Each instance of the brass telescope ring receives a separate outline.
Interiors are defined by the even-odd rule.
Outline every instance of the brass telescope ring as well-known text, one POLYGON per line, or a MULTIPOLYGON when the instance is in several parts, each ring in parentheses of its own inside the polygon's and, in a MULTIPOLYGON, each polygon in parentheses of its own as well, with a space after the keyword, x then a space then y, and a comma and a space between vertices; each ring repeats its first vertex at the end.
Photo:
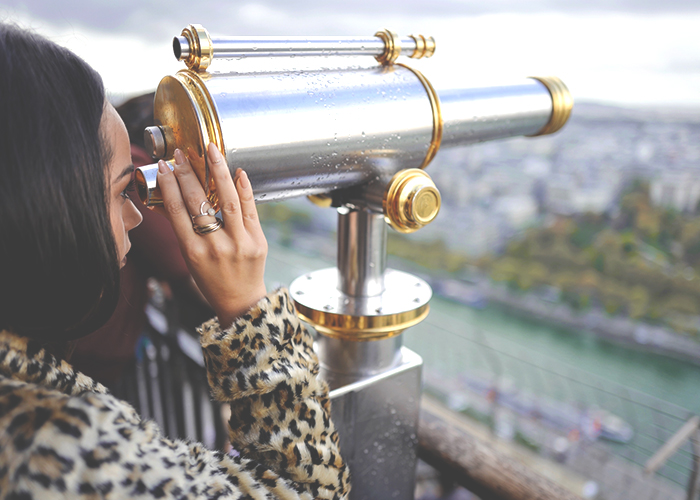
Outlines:
POLYGON ((376 60, 383 65, 390 65, 394 63, 401 53, 401 43, 400 39, 396 33, 387 29, 385 30, 376 32, 375 36, 381 39, 385 45, 385 50, 381 55, 376 56, 376 60))
POLYGON ((545 86, 551 95, 552 101, 552 111, 549 122, 537 133, 532 135, 532 137, 536 136, 552 134, 561 129, 567 122, 571 114, 573 106, 573 99, 566 85, 558 78, 553 76, 541 77, 534 76, 529 78, 537 80, 545 86))

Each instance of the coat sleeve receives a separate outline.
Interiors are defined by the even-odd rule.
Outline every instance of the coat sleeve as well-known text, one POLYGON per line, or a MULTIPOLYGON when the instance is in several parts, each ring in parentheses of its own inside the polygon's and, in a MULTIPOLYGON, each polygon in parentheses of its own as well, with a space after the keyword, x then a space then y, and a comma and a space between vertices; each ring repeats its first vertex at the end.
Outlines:
POLYGON ((111 395, 88 391, 72 396, 32 384, 0 377, 0 498, 75 499, 79 498, 256 499, 345 499, 349 491, 348 471, 339 453, 337 436, 329 417, 330 408, 327 387, 316 378, 318 363, 312 349, 312 340, 297 318, 286 292, 280 291, 263 299, 228 330, 221 332, 215 320, 205 323, 200 332, 212 391, 217 399, 231 404, 230 438, 240 455, 235 457, 207 449, 198 443, 167 439, 154 421, 142 421, 131 406, 111 395))
POLYGON ((259 462, 242 456, 234 457, 207 449, 198 443, 165 438, 156 422, 141 420, 132 407, 108 394, 86 393, 79 396, 70 396, 22 382, 8 381, 0 376, 0 498, 57 500, 141 498, 147 500, 157 499, 180 500, 268 500, 272 498, 287 500, 311 500, 317 498, 343 499, 347 491, 347 482, 337 486, 317 487, 307 481, 297 482, 259 462))
POLYGON ((295 483, 314 498, 344 498, 349 491, 349 472, 340 454, 337 433, 330 418, 330 402, 327 384, 318 379, 319 363, 312 346, 313 339, 298 318, 288 293, 282 289, 267 296, 226 330, 222 331, 216 319, 207 322, 199 329, 210 388, 216 400, 230 403, 229 437, 233 446, 242 456, 269 467, 276 474, 295 483))

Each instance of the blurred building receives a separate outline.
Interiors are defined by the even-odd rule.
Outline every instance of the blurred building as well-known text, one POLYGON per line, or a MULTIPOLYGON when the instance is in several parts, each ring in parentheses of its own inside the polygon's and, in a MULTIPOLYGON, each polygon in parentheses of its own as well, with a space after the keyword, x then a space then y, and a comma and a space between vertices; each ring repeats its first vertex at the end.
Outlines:
POLYGON ((695 212, 700 201, 700 180, 696 172, 687 170, 679 172, 664 172, 658 177, 652 180, 650 184, 650 197, 653 205, 673 208, 681 212, 695 212))

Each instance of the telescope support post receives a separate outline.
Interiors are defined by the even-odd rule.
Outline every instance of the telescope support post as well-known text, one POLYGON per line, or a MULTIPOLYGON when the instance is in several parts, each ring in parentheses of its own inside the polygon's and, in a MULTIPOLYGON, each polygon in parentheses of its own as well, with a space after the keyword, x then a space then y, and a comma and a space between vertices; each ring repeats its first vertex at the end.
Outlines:
POLYGON ((387 229, 384 215, 367 209, 340 207, 338 211, 338 245, 337 268, 313 272, 294 280, 290 289, 301 316, 315 327, 318 333, 315 346, 321 365, 320 376, 328 382, 331 389, 332 417, 339 434, 341 451, 351 471, 353 486, 350 496, 351 500, 386 498, 409 500, 414 498, 417 437, 421 389, 422 358, 402 345, 402 331, 422 320, 427 314, 431 291, 427 283, 411 275, 386 268, 387 229))
POLYGON ((360 297, 377 296, 385 291, 384 276, 386 268, 386 252, 387 229, 383 214, 364 209, 358 210, 352 210, 342 207, 338 211, 337 261, 339 285, 340 291, 351 297, 360 297))

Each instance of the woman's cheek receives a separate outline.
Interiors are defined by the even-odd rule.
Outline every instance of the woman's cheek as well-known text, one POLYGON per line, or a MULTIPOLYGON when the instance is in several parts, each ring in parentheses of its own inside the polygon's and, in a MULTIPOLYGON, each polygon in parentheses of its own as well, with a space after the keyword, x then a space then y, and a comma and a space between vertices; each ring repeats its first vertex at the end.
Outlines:
POLYGON ((123 221, 120 206, 117 210, 113 207, 110 213, 111 224, 117 251, 117 255, 121 265, 123 265, 124 249, 124 234, 125 234, 123 221))

